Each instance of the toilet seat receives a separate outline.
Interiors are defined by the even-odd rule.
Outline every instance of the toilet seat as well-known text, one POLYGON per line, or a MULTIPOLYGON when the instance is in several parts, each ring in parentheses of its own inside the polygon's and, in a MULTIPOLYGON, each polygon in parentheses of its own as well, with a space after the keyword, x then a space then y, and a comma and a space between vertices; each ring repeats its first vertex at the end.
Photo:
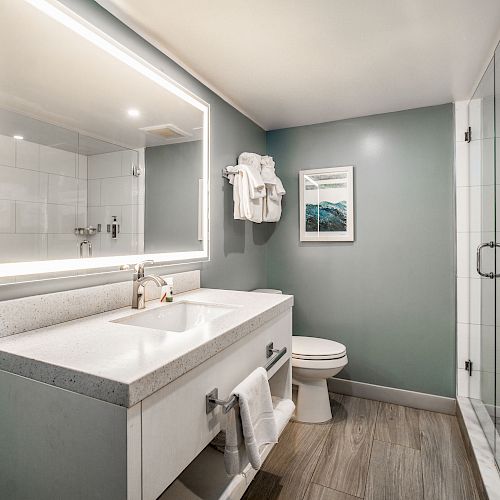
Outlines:
POLYGON ((346 347, 341 343, 326 339, 312 337, 298 336, 294 336, 292 339, 292 358, 299 360, 318 361, 339 359, 346 356, 346 347))
POLYGON ((292 357, 292 367, 299 368, 314 370, 326 370, 330 369, 343 367, 348 364, 347 354, 339 358, 329 359, 317 359, 313 360, 309 359, 304 359, 292 357))

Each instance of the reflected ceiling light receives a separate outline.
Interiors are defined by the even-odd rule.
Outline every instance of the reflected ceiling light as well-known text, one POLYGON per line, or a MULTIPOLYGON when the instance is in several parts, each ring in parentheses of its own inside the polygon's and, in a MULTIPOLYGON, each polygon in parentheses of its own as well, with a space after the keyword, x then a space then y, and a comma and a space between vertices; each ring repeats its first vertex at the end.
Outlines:
POLYGON ((25 138, 21 135, 14 135, 13 138, 17 140, 22 140, 25 138))
POLYGON ((134 108, 132 108, 127 111, 127 112, 130 117, 138 117, 140 114, 139 110, 134 108))

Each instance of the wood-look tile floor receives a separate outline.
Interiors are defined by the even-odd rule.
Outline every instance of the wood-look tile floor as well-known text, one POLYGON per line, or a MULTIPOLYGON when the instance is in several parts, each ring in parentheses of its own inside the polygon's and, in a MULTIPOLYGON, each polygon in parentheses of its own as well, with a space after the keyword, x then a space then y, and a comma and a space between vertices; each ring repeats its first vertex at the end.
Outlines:
POLYGON ((245 500, 355 500, 359 498, 373 500, 475 500, 479 497, 456 418, 452 416, 347 396, 331 394, 333 419, 325 424, 308 424, 290 422, 245 494, 245 500))

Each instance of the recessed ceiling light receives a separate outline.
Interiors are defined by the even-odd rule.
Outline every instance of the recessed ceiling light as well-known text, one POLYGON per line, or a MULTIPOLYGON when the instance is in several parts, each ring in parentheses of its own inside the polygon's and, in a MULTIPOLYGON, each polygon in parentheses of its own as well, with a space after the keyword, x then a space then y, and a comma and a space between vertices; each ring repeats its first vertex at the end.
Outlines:
POLYGON ((25 138, 21 135, 14 135, 13 138, 17 140, 22 140, 25 138))
POLYGON ((138 117, 140 114, 139 110, 135 109, 136 108, 132 108, 127 111, 128 115, 132 117, 138 117))

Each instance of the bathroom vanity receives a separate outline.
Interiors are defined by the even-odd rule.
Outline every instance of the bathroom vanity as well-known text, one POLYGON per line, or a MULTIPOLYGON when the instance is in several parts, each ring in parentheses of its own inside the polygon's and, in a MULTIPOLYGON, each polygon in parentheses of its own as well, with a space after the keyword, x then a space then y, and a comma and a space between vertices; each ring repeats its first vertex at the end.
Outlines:
MULTIPOLYGON (((224 416, 220 406, 207 413, 206 396, 216 387, 220 399, 226 399, 237 384, 259 366, 271 365, 268 372, 273 396, 291 399, 291 309, 294 297, 222 290, 197 289, 176 295, 173 303, 148 302, 146 310, 134 312, 128 307, 6 337, 0 339, 0 390, 1 447, 9 451, 0 468, 2 493, 9 498, 51 498, 156 499, 172 484, 162 498, 196 495, 202 498, 239 498, 255 474, 249 467, 246 475, 228 478, 225 473, 222 453, 206 447, 224 426, 224 416), (210 469, 205 478, 197 472, 195 459, 210 469), (186 472, 174 483, 175 479, 189 466, 192 476, 186 472), (276 353, 268 352, 267 347, 272 342, 276 353)), ((27 307, 28 298, 11 301, 11 313, 27 307)))

